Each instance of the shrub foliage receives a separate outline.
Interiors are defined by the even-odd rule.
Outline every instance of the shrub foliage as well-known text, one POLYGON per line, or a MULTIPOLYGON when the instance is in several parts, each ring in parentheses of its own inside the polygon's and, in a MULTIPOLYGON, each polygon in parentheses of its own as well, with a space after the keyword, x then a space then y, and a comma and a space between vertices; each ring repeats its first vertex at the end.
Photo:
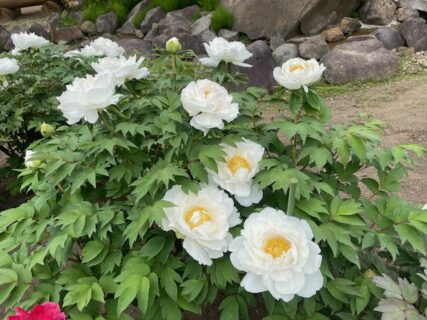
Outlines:
MULTIPOLYGON (((402 179, 414 164, 411 154, 423 155, 423 150, 415 145, 381 146, 381 122, 371 119, 356 119, 350 123, 333 126, 329 123, 330 111, 314 90, 295 90, 289 93, 282 89, 269 96, 263 89, 253 88, 233 93, 234 102, 239 104, 240 116, 222 129, 211 130, 207 136, 190 126, 190 117, 183 109, 179 94, 191 80, 209 78, 222 82, 235 80, 232 74, 224 74, 222 64, 215 72, 201 67, 191 54, 185 52, 174 55, 162 54, 147 63, 152 75, 148 80, 129 82, 118 90, 123 96, 118 105, 102 110, 102 122, 59 126, 53 135, 33 142, 34 159, 41 161, 39 168, 27 168, 20 171, 22 188, 35 194, 29 202, 0 214, 0 304, 10 310, 18 305, 25 308, 44 300, 59 302, 70 319, 130 319, 129 309, 131 305, 139 309, 145 319, 180 320, 184 312, 201 314, 203 306, 220 302, 221 319, 249 319, 248 308, 264 305, 267 311, 264 320, 291 319, 379 319, 375 310, 382 292, 372 281, 372 275, 383 273, 415 278, 420 269, 420 258, 425 254, 426 214, 419 207, 407 203, 396 195, 402 179), (163 200, 166 191, 178 184, 186 193, 197 192, 200 183, 209 183, 207 169, 215 171, 219 162, 225 161, 221 143, 232 145, 244 137, 260 144, 266 149, 260 172, 254 177, 264 191, 261 203, 244 208, 236 204, 242 220, 267 206, 287 211, 291 181, 296 181, 294 216, 308 222, 321 249, 324 287, 310 299, 296 298, 287 303, 275 300, 267 291, 256 297, 240 288, 241 274, 233 267, 227 254, 207 267, 192 259, 184 249, 179 235, 161 230, 164 209, 172 204, 163 200), (261 112, 270 104, 279 105, 280 111, 272 122, 267 123, 261 112)), ((51 97, 57 76, 61 79, 61 86, 75 76, 70 70, 84 70, 84 63, 79 59, 64 60, 58 69, 35 65, 23 58, 21 62, 31 80, 26 87, 26 98, 18 97, 18 88, 3 92, 12 101, 14 93, 24 109, 45 103, 48 111, 42 120, 50 119, 56 101, 51 97)), ((27 129, 28 123, 36 122, 40 114, 31 113, 27 121, 17 120, 15 127, 27 129)), ((46 61, 51 52, 40 50, 40 61, 46 61)), ((240 233, 241 225, 231 231, 235 236, 240 233)), ((3 117, 2 126, 12 120, 3 117)), ((10 102, 6 107, 12 108, 17 104, 10 102)), ((30 81, 22 74, 22 81, 30 81)))

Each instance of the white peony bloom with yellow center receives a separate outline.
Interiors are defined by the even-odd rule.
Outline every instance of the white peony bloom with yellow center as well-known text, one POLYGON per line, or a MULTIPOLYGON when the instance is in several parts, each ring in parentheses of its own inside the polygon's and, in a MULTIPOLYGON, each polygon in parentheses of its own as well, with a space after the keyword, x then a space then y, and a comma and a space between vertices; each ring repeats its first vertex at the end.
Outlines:
POLYGON ((142 62, 143 64, 144 58, 142 57, 137 60, 136 56, 132 56, 128 58, 121 56, 119 57, 106 57, 99 60, 95 63, 91 64, 92 68, 99 74, 111 74, 114 78, 118 86, 122 86, 126 81, 135 79, 137 80, 147 78, 150 74, 148 69, 145 67, 141 67, 142 62))
POLYGON ((34 152, 31 150, 27 150, 25 154, 24 163, 24 164, 27 168, 31 168, 35 169, 41 166, 41 161, 39 160, 33 160, 32 157, 34 156, 34 152))
POLYGON ((210 80, 204 79, 189 83, 183 90, 181 94, 181 101, 185 110, 187 111, 192 118, 190 124, 195 128, 202 131, 206 135, 210 129, 215 128, 221 129, 225 126, 223 121, 231 122, 238 116, 239 112, 238 104, 232 102, 233 98, 224 87, 210 80))
POLYGON ((102 74, 94 76, 88 75, 84 78, 76 78, 71 84, 66 86, 66 91, 59 97, 57 99, 60 103, 57 109, 61 110, 69 125, 76 123, 82 119, 84 119, 90 123, 95 123, 98 119, 98 112, 108 107, 117 103, 122 95, 114 93, 116 84, 114 77, 110 74, 102 74))
POLYGON ((246 207, 259 202, 262 198, 262 191, 258 184, 254 183, 253 179, 259 170, 259 164, 263 157, 264 152, 264 148, 260 145, 244 138, 243 141, 236 143, 236 148, 225 144, 221 145, 225 153, 226 153, 225 162, 218 162, 218 172, 209 171, 210 179, 215 183, 232 194, 240 204, 246 207))
POLYGON ((232 199, 223 191, 215 187, 209 186, 202 187, 197 195, 192 193, 187 194, 183 192, 180 186, 174 186, 164 195, 164 200, 172 203, 176 206, 164 209, 165 213, 165 217, 162 223, 162 227, 166 232, 171 230, 177 233, 180 238, 183 238, 183 246, 190 256, 201 264, 206 265, 212 265, 212 259, 216 259, 222 257, 227 250, 232 238, 229 229, 237 225, 241 222, 238 211, 234 206, 232 199))
POLYGON ((295 58, 287 61, 280 67, 276 67, 273 72, 273 76, 278 83, 284 87, 291 90, 296 90, 303 87, 306 92, 308 91, 308 86, 315 82, 319 81, 323 73, 326 68, 323 64, 319 64, 315 59, 306 60, 299 58, 295 58))
POLYGON ((48 40, 40 36, 38 36, 34 33, 28 33, 24 32, 22 33, 16 33, 11 35, 11 38, 14 45, 14 49, 12 50, 12 54, 16 54, 20 52, 21 51, 29 49, 38 49, 49 44, 48 40))
POLYGON ((91 42, 80 50, 79 52, 75 50, 68 52, 68 56, 74 56, 78 54, 84 56, 101 56, 114 57, 123 55, 125 53, 125 49, 121 47, 115 42, 107 38, 100 37, 95 40, 91 42))
POLYGON ((296 295, 306 298, 313 296, 323 285, 323 277, 320 271, 320 267, 322 259, 319 246, 313 241, 313 233, 307 222, 294 217, 288 216, 282 211, 270 208, 266 208, 260 212, 251 214, 245 222, 241 235, 235 238, 229 248, 231 252, 230 259, 235 268, 246 273, 240 285, 248 292, 255 293, 269 291, 274 298, 289 302, 296 295))
POLYGON ((222 61, 236 65, 242 67, 253 67, 249 64, 243 62, 252 57, 252 53, 250 53, 242 42, 238 42, 236 41, 230 42, 225 39, 220 37, 217 37, 208 43, 204 43, 205 48, 208 55, 208 57, 200 59, 200 62, 204 65, 213 67, 217 67, 220 63, 222 61))
POLYGON ((2 58, 0 60, 0 76, 5 76, 7 75, 16 73, 19 69, 19 67, 16 59, 2 58))

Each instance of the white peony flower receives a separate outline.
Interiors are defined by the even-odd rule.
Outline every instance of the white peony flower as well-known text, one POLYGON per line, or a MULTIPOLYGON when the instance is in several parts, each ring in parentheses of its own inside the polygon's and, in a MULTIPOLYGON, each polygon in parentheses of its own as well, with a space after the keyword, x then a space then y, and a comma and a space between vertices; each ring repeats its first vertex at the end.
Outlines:
POLYGON ((205 79, 189 83, 183 90, 181 94, 181 100, 184 108, 192 117, 190 124, 195 128, 204 132, 205 136, 208 133, 209 129, 216 128, 222 129, 224 126, 223 120, 229 122, 233 120, 238 116, 239 112, 238 103, 232 103, 233 98, 228 93, 226 89, 218 84, 209 80, 205 79))
POLYGON ((19 67, 16 59, 2 58, 0 60, 0 76, 3 76, 15 73, 19 70, 19 67))
POLYGON ((248 292, 255 293, 269 291, 275 299, 281 299, 286 302, 291 300, 297 295, 306 298, 313 296, 323 285, 323 277, 320 271, 320 267, 322 259, 319 246, 312 241, 313 233, 307 222, 294 217, 287 216, 283 211, 267 208, 260 212, 250 215, 244 224, 244 228, 241 232, 241 236, 236 237, 232 242, 229 249, 231 253, 230 258, 233 265, 236 269, 247 272, 240 285, 248 292))
POLYGON ((134 56, 127 58, 123 56, 119 57, 106 57, 99 60, 91 65, 94 70, 99 74, 107 74, 111 73, 115 80, 117 85, 121 86, 128 80, 137 79, 137 80, 149 77, 149 70, 145 67, 140 67, 144 60, 144 57, 137 60, 136 56, 134 56))
POLYGON ((115 80, 111 74, 102 74, 94 76, 88 75, 84 78, 76 78, 71 84, 66 86, 66 90, 61 96, 57 98, 60 103, 58 107, 62 112, 67 121, 68 124, 75 124, 83 118, 90 123, 95 123, 98 119, 98 111, 103 109, 118 102, 121 96, 120 94, 115 94, 115 80))
POLYGON ((85 56, 101 56, 114 57, 123 55, 125 53, 125 49, 121 47, 115 42, 109 39, 102 37, 100 37, 90 43, 80 50, 80 55, 85 56))
POLYGON ((236 143, 236 148, 225 144, 221 145, 225 153, 226 153, 225 162, 217 162, 218 168, 218 172, 209 171, 210 179, 224 189, 231 193, 242 206, 249 206, 255 203, 259 203, 262 198, 262 191, 258 184, 254 183, 253 179, 259 170, 259 164, 262 159, 264 152, 264 148, 260 145, 244 138, 242 142, 236 143))
POLYGON ((252 57, 252 53, 248 51, 243 43, 235 41, 230 42, 225 39, 220 37, 217 37, 208 43, 204 43, 205 48, 208 55, 208 57, 199 59, 203 65, 205 65, 213 67, 217 67, 221 61, 233 64, 242 67, 253 67, 249 64, 243 62, 252 57))
POLYGON ((299 58, 294 58, 287 61, 280 67, 276 67, 273 72, 273 76, 278 83, 284 87, 291 90, 296 90, 303 87, 306 92, 308 91, 308 86, 313 83, 319 81, 323 73, 326 68, 323 64, 319 64, 315 59, 306 60, 299 58))
POLYGON ((31 150, 27 150, 25 154, 24 163, 27 168, 37 168, 41 165, 41 161, 39 160, 33 160, 31 159, 34 154, 35 153, 31 150))
POLYGON ((192 193, 186 194, 183 192, 180 186, 174 186, 164 195, 164 200, 175 204, 175 207, 166 208, 162 226, 165 231, 175 231, 180 238, 183 238, 183 247, 191 256, 201 264, 206 265, 212 265, 212 259, 220 258, 227 251, 232 238, 229 229, 237 225, 241 222, 238 211, 234 206, 232 199, 223 191, 211 186, 202 187, 197 195, 192 193))
POLYGON ((422 209, 423 210, 427 210, 427 204, 425 204, 422 209))
POLYGON ((15 48, 12 50, 12 54, 16 54, 21 51, 29 49, 37 49, 46 45, 49 44, 49 41, 42 37, 38 36, 34 33, 28 33, 25 32, 21 33, 16 33, 11 35, 11 38, 15 48))

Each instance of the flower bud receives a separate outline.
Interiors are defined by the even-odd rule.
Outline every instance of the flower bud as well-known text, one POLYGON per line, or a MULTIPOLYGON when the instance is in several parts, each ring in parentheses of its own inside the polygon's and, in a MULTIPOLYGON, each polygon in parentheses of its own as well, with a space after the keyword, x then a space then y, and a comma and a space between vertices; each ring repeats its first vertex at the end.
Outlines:
POLYGON ((367 278, 373 278, 375 275, 374 271, 370 270, 372 269, 367 269, 363 274, 364 277, 367 278))
POLYGON ((55 130, 55 128, 53 126, 46 123, 43 123, 40 127, 40 131, 43 136, 44 137, 48 137, 54 134, 55 130))
POLYGON ((170 39, 166 42, 166 50, 171 53, 175 53, 181 50, 182 47, 180 41, 175 37, 174 37, 170 39))

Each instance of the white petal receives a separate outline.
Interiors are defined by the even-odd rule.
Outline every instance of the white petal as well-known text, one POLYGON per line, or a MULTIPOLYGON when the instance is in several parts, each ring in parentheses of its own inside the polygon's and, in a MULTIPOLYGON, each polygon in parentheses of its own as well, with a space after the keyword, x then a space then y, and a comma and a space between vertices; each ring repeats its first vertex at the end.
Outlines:
POLYGON ((183 243, 184 248, 194 260, 198 261, 200 264, 209 266, 212 265, 212 261, 205 250, 198 244, 194 241, 190 239, 186 238, 183 243))
POLYGON ((266 291, 267 289, 264 284, 263 281, 262 277, 254 274, 255 273, 247 273, 244 277, 241 282, 241 286, 247 291, 251 293, 258 293, 266 291))
POLYGON ((310 275, 306 275, 305 285, 304 288, 297 293, 300 297, 308 298, 316 294, 316 292, 322 288, 323 284, 323 277, 320 271, 319 269, 319 271, 315 273, 310 275))

